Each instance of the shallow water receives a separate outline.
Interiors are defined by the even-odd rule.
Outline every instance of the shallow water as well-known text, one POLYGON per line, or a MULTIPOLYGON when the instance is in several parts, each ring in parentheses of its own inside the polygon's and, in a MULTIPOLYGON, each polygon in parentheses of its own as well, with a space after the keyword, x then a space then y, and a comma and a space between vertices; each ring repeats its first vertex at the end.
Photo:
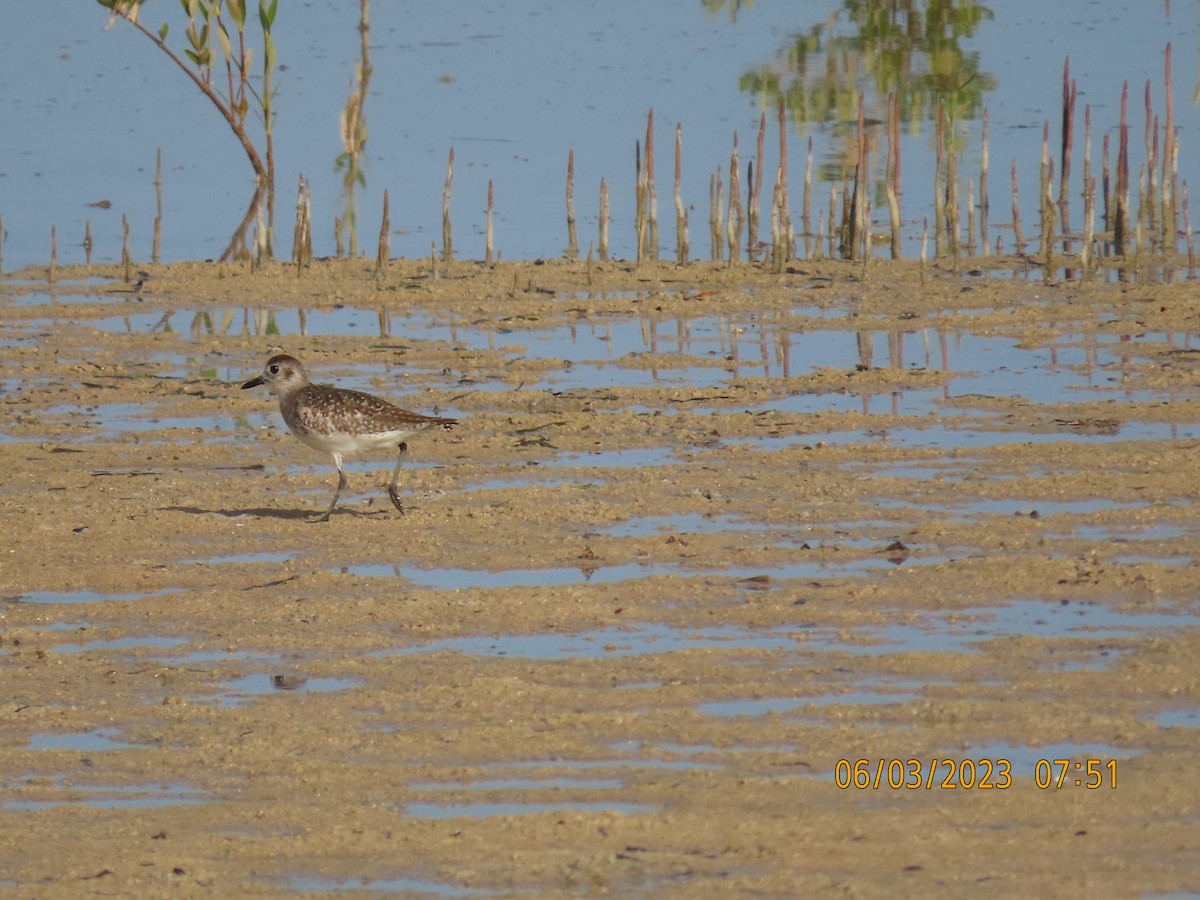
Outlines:
POLYGON ((795 639, 779 631, 761 633, 749 630, 724 627, 701 629, 679 629, 663 625, 648 625, 632 629, 610 628, 575 635, 543 634, 453 638, 390 651, 387 655, 405 656, 423 653, 453 652, 484 656, 513 657, 544 660, 561 659, 595 659, 686 651, 729 650, 769 651, 795 649, 795 639))
MULTIPOLYGON (((733 628, 684 629, 663 625, 642 625, 629 628, 610 628, 576 634, 494 635, 448 639, 387 651, 384 655, 406 656, 425 653, 453 652, 481 656, 526 658, 535 660, 596 659, 690 651, 731 651, 813 653, 834 651, 869 656, 915 653, 976 653, 991 641, 1019 635, 1051 639, 1081 637, 1109 639, 1131 638, 1148 631, 1200 626, 1200 616, 1186 612, 1127 612, 1100 604, 1029 600, 1003 605, 924 614, 911 623, 856 627, 851 641, 838 628, 798 626, 759 631, 733 628)), ((823 705, 836 702, 859 703, 902 702, 868 691, 839 697, 784 700, 780 703, 823 705)))
MULTIPOLYGON (((748 411, 803 415, 825 411, 930 418, 923 427, 773 434, 754 438, 731 438, 727 443, 766 449, 822 442, 835 444, 878 440, 895 446, 972 448, 1024 442, 1191 439, 1200 436, 1200 426, 1123 422, 1117 409, 1110 422, 1042 424, 1037 433, 1013 430, 995 401, 1014 398, 1058 406, 1097 401, 1143 403, 1174 399, 1174 395, 1127 384, 1132 365, 1152 360, 1165 349, 1189 349, 1190 335, 1149 331, 1098 337, 1064 331, 1034 343, 998 334, 928 328, 907 331, 849 327, 852 321, 834 317, 810 327, 810 319, 752 313, 729 316, 703 315, 665 320, 629 313, 568 325, 527 322, 520 331, 497 330, 496 323, 440 324, 426 313, 382 314, 345 305, 329 314, 272 313, 272 334, 289 335, 305 320, 305 334, 353 335, 360 324, 378 329, 382 317, 390 322, 384 332, 410 334, 414 343, 445 341, 454 348, 486 349, 498 355, 497 373, 506 360, 562 361, 560 366, 526 378, 519 389, 530 392, 688 387, 700 391, 762 378, 784 395, 742 407, 748 411), (851 371, 861 367, 934 373, 945 379, 944 385, 889 389, 810 387, 794 380, 824 370, 851 371)), ((47 426, 86 426, 88 435, 155 432, 165 429, 205 429, 214 440, 231 439, 276 420, 268 402, 260 413, 244 418, 159 416, 151 405, 115 403, 88 407, 51 406, 40 415, 47 426)), ((248 309, 154 312, 82 321, 83 327, 133 335, 166 329, 201 340, 210 332, 192 327, 196 320, 253 322, 259 315, 248 309)), ((159 355, 161 376, 243 381, 255 373, 245 370, 213 371, 207 362, 176 354, 159 355)), ((555 465, 639 466, 669 463, 657 450, 624 449, 603 456, 553 455, 555 465)), ((395 366, 362 364, 332 377, 343 387, 395 394, 380 387, 397 381, 395 366)), ((27 341, 43 329, 79 321, 37 318, 8 324, 9 332, 27 341)), ((508 380, 472 380, 466 392, 513 390, 508 380)), ((694 411, 720 411, 724 404, 698 396, 687 405, 694 411)), ((409 368, 405 374, 445 380, 454 372, 435 374, 409 368)), ((14 380, 4 393, 18 397, 25 385, 14 380)), ((442 414, 461 414, 451 406, 442 414)), ((662 403, 635 409, 660 409, 662 403)))
POLYGON ((705 715, 724 717, 752 717, 773 714, 790 713, 806 708, 845 704, 850 706, 899 704, 920 698, 920 694, 903 692, 858 691, 840 695, 828 695, 823 697, 785 698, 773 698, 746 700, 716 701, 700 705, 697 710, 705 715))
POLYGON ((149 650, 157 652, 174 648, 186 642, 185 638, 156 635, 137 635, 119 638, 58 644, 53 648, 59 653, 110 653, 114 651, 149 650))
POLYGON ((327 893, 373 891, 384 895, 388 894, 445 897, 489 897, 510 895, 510 891, 456 885, 438 881, 417 878, 401 877, 366 880, 359 878, 341 880, 311 876, 298 875, 288 879, 288 886, 291 890, 302 893, 327 893))
POLYGON ((215 687, 218 696, 215 701, 218 706, 238 706, 258 700, 277 693, 341 691, 363 686, 363 681, 350 678, 309 678, 303 675, 255 673, 232 679, 215 687))
POLYGON ((357 575, 377 577, 403 577, 420 586, 453 590, 512 587, 530 585, 542 586, 565 585, 576 583, 620 584, 650 577, 667 575, 744 579, 767 577, 780 580, 861 575, 890 564, 885 559, 857 559, 845 562, 835 561, 820 561, 751 568, 733 567, 718 563, 706 570, 685 566, 661 564, 584 565, 551 569, 513 569, 497 571, 447 568, 430 570, 404 568, 387 564, 374 564, 340 567, 339 571, 357 575))
MULTIPOLYGON (((319 335, 408 336, 414 343, 445 342, 455 349, 491 350, 506 358, 569 362, 568 370, 549 372, 544 383, 529 381, 525 388, 552 387, 556 389, 627 387, 677 383, 703 388, 744 378, 788 379, 826 368, 884 367, 945 373, 950 378, 945 388, 905 391, 917 401, 904 401, 889 411, 920 415, 940 404, 970 403, 972 397, 1024 396, 1041 403, 1070 403, 1098 399, 1147 400, 1155 394, 1121 387, 1123 368, 1166 348, 1189 349, 1190 335, 1153 332, 1098 337, 1058 332, 1034 343, 992 333, 977 334, 931 328, 896 331, 835 318, 812 321, 802 317, 748 313, 738 316, 692 316, 664 319, 624 313, 567 325, 529 322, 519 330, 507 331, 496 322, 445 324, 422 312, 387 313, 344 306, 331 312, 272 311, 262 333, 274 336, 319 335)), ((86 320, 85 326, 112 333, 241 334, 261 333, 245 327, 265 315, 248 309, 154 312, 86 320), (226 323, 217 329, 196 327, 196 321, 226 323)), ((12 329, 18 334, 80 320, 28 319, 12 329)), ((783 411, 811 412, 804 394, 772 404, 783 411)), ((384 373, 379 367, 363 367, 346 384, 356 388, 384 373)))
POLYGON ((475 818, 499 816, 529 815, 548 812, 587 812, 627 814, 652 813, 660 812, 662 808, 651 805, 614 801, 543 802, 511 802, 441 805, 426 803, 409 803, 405 808, 406 815, 419 819, 440 819, 475 818))
POLYGON ((214 798, 205 791, 180 783, 148 783, 136 784, 122 783, 112 784, 88 783, 73 776, 55 775, 52 780, 53 791, 64 796, 47 799, 8 799, 0 802, 5 809, 28 811, 52 809, 59 807, 85 807, 100 810, 150 810, 172 806, 211 803, 214 798))
POLYGON ((84 733, 50 734, 35 735, 29 740, 28 749, 36 751, 61 750, 89 753, 125 749, 135 745, 117 739, 118 731, 114 729, 95 729, 84 733))
POLYGON ((46 604, 67 604, 90 603, 100 601, 130 601, 173 594, 182 591, 182 588, 166 588, 155 591, 138 593, 101 592, 88 590, 65 592, 41 591, 32 591, 20 594, 10 599, 23 603, 46 604))

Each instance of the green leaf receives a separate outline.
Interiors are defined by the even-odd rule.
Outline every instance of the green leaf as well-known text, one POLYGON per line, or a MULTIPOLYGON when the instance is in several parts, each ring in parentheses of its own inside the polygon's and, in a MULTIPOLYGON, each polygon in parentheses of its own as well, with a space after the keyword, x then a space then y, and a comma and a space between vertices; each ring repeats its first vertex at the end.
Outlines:
POLYGON ((194 51, 189 49, 185 49, 185 53, 198 67, 200 64, 200 58, 198 54, 194 51))
POLYGON ((275 46, 273 41, 268 34, 264 34, 265 66, 266 70, 273 70, 276 65, 276 57, 275 46))
POLYGON ((277 7, 277 0, 260 0, 259 11, 260 23, 265 33, 268 32, 272 26, 276 15, 277 7))
POLYGON ((160 42, 165 42, 168 32, 169 28, 168 23, 164 22, 161 26, 158 32, 160 42))
POLYGON ((229 37, 226 29, 223 23, 218 22, 217 35, 223 56, 227 63, 232 59, 232 49, 229 37))
POLYGON ((227 0, 227 5, 231 15, 239 32, 244 30, 246 9, 245 0, 227 0))

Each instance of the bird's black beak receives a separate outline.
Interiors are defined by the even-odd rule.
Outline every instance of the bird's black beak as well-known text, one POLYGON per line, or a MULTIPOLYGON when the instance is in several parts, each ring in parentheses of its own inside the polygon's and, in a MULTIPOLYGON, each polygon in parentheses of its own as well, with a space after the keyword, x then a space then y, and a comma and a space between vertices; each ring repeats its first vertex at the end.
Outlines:
POLYGON ((241 386, 241 389, 247 389, 262 385, 266 382, 261 375, 248 381, 241 386))

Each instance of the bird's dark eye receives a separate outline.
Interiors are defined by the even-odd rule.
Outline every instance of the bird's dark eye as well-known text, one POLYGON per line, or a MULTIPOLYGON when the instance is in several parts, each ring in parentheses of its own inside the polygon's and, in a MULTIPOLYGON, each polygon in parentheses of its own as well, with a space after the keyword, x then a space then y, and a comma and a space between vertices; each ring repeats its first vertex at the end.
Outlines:
POLYGON ((278 374, 281 368, 277 365, 272 365, 268 367, 268 371, 272 374, 278 374))

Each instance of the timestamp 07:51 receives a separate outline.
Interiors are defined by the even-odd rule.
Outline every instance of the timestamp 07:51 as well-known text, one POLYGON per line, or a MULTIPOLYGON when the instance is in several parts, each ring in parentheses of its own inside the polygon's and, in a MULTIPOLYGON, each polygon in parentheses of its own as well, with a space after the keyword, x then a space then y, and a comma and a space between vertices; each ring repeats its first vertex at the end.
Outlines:
MULTIPOLYGON (((925 790, 944 789, 1005 790, 1013 786, 1013 763, 1005 758, 957 759, 878 758, 874 759, 839 759, 834 766, 834 782, 839 789, 860 789, 925 790)), ((1032 768, 1033 783, 1039 790, 1061 790, 1067 788, 1080 788, 1094 790, 1117 787, 1117 761, 1094 758, 1076 760, 1060 759, 1038 759, 1032 768)))

